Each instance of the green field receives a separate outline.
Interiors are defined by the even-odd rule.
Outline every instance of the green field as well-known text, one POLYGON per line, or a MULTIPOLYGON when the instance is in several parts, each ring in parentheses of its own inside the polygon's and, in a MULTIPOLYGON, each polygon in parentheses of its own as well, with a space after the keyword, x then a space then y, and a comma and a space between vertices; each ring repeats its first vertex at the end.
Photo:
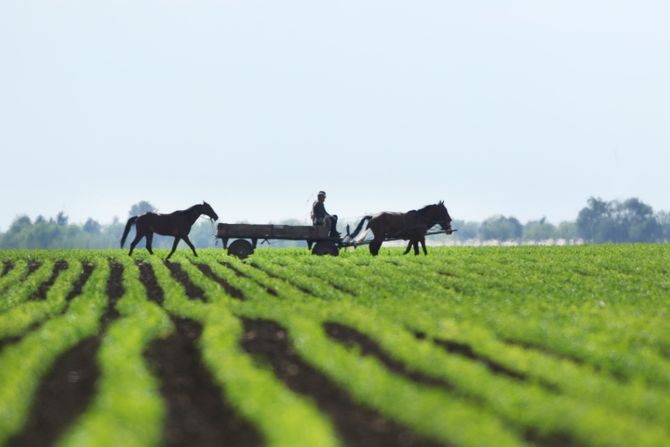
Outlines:
POLYGON ((388 446, 511 446, 515 445, 636 446, 670 445, 670 245, 558 247, 432 248, 428 256, 401 256, 401 249, 384 249, 375 259, 362 249, 342 253, 338 258, 309 256, 307 250, 263 249, 243 261, 227 256, 222 249, 201 250, 199 258, 180 250, 168 265, 163 251, 152 257, 142 251, 132 258, 121 251, 0 251, 0 445, 123 446, 175 445, 388 446))

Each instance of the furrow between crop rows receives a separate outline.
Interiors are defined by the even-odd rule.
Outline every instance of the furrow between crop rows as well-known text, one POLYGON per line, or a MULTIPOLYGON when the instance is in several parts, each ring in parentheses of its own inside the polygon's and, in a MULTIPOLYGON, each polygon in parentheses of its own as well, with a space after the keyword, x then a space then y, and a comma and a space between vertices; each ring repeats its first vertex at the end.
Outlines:
POLYGON ((278 381, 270 372, 256 366, 251 357, 243 352, 239 345, 242 334, 241 323, 230 313, 230 307, 235 305, 238 299, 228 296, 220 282, 210 279, 199 269, 189 262, 181 263, 181 267, 189 277, 205 294, 206 304, 199 300, 192 300, 187 295, 186 287, 172 275, 167 266, 158 260, 150 259, 159 284, 165 294, 165 307, 172 313, 181 317, 191 318, 202 323, 204 328, 200 345, 205 363, 222 389, 221 398, 229 400, 234 408, 258 430, 266 444, 272 446, 318 445, 329 446, 338 445, 328 423, 313 409, 311 404, 296 396, 278 381))
POLYGON ((344 391, 322 374, 301 359, 291 348, 286 331, 275 322, 267 320, 255 320, 244 318, 244 337, 241 345, 247 352, 260 356, 259 361, 269 363, 277 377, 295 392, 309 396, 317 402, 320 410, 325 412, 334 423, 342 439, 347 446, 377 446, 381 447, 424 446, 442 445, 419 436, 412 431, 386 419, 377 412, 359 405, 344 391))
POLYGON ((184 446, 188 445, 207 446, 216 446, 223 442, 227 445, 256 446, 262 444, 257 434, 221 397, 221 393, 208 370, 202 362, 200 352, 196 345, 202 333, 202 326, 193 320, 177 317, 172 319, 176 330, 167 338, 155 341, 150 345, 145 355, 160 381, 160 391, 167 404, 167 414, 164 427, 164 441, 166 446, 184 446))
POLYGON ((0 354, 0 362, 3 366, 0 370, 0 444, 4 444, 11 436, 17 434, 28 420, 31 404, 43 378, 47 375, 58 358, 78 345, 81 341, 98 334, 100 319, 106 304, 105 287, 109 274, 109 266, 102 260, 97 262, 91 277, 83 288, 81 296, 72 300, 65 314, 52 317, 38 329, 30 333, 19 342, 4 349, 0 354))
MULTIPOLYGON (((638 413, 644 418, 663 422, 668 421, 670 400, 666 391, 657 388, 649 389, 639 384, 631 386, 595 371, 589 367, 567 361, 559 357, 547 356, 544 352, 527 349, 516 344, 505 343, 479 324, 474 325, 468 321, 458 321, 454 318, 426 318, 434 314, 434 310, 415 309, 414 299, 407 299, 403 296, 398 297, 392 287, 386 292, 387 286, 371 280, 367 281, 356 278, 357 272, 348 269, 338 271, 333 277, 346 282, 352 287, 356 287, 361 298, 355 302, 369 307, 404 325, 409 327, 415 332, 430 332, 432 338, 468 345, 480 356, 489 359, 516 374, 523 374, 552 390, 559 389, 579 399, 589 398, 595 402, 605 401, 618 408, 638 413), (397 312, 398 306, 402 307, 402 312, 397 312)), ((289 261, 294 278, 306 275, 319 279, 324 275, 333 274, 329 269, 310 261, 306 262, 309 266, 294 265, 289 261)), ((435 301, 427 295, 425 301, 435 301)))

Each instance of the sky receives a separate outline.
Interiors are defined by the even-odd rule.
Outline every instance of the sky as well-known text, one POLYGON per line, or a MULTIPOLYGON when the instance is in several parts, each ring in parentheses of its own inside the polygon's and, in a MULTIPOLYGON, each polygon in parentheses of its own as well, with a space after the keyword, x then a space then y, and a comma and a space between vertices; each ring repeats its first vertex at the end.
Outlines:
POLYGON ((670 210, 670 30, 668 1, 528 0, 458 2, 450 1, 237 1, 125 0, 106 2, 56 0, 1 0, 0 5, 0 232, 21 214, 54 216, 62 209, 72 221, 126 219, 132 204, 146 199, 165 213, 207 200, 225 222, 246 221, 262 223, 289 218, 306 218, 318 190, 327 190, 327 210, 347 219, 382 210, 404 211, 444 200, 453 219, 480 220, 495 214, 513 215, 523 221, 544 217, 553 222, 574 219, 591 195, 609 200, 637 197, 659 210, 670 210))

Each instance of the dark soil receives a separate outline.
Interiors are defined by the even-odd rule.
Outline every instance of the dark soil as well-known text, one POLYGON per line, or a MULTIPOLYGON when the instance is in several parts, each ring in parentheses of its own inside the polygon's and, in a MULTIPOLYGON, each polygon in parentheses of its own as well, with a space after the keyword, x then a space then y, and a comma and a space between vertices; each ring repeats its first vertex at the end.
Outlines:
POLYGON ((288 279, 279 276, 271 272, 264 269, 255 263, 249 264, 254 268, 264 273, 270 277, 277 280, 283 281, 289 284, 298 290, 307 295, 314 296, 312 291, 288 279))
POLYGON ((96 361, 95 356, 100 344, 101 337, 92 337, 83 341, 57 359, 41 382, 32 405, 32 410, 28 420, 22 431, 10 439, 6 446, 13 447, 42 446, 54 445, 63 433, 84 411, 94 395, 95 389, 95 383, 100 374, 96 361))
POLYGON ((197 267, 204 275, 213 280, 223 287, 227 295, 240 300, 244 300, 244 296, 240 290, 232 286, 224 279, 214 273, 208 264, 195 264, 197 267))
POLYGON ((334 424, 345 445, 352 446, 378 447, 434 446, 439 444, 426 439, 410 430, 386 419, 375 411, 362 406, 355 402, 348 394, 329 379, 304 361, 294 352, 289 342, 287 332, 274 321, 243 319, 245 332, 241 345, 245 351, 259 356, 259 363, 268 362, 279 379, 295 392, 309 396, 316 401, 320 409, 328 415, 334 424))
POLYGON ((404 363, 394 359, 381 349, 377 343, 364 334, 350 327, 338 323, 330 322, 325 322, 324 328, 328 336, 348 346, 358 346, 362 355, 371 355, 385 365, 389 370, 393 372, 423 385, 434 386, 445 388, 449 391, 454 392, 455 388, 445 380, 431 377, 419 372, 410 370, 404 363))
MULTIPOLYGON (((80 294, 83 287, 93 271, 93 266, 90 264, 85 264, 82 273, 75 283, 73 288, 66 297, 66 301, 69 301, 80 294)), ((43 324, 43 321, 34 323, 24 330, 23 334, 17 336, 9 337, 0 340, 0 351, 6 346, 18 342, 29 333, 35 330, 43 324)))
POLYGON ((28 276, 35 272, 42 264, 42 262, 36 261, 32 261, 32 260, 28 262, 28 268, 25 276, 24 279, 28 276))
POLYGON ((137 265, 140 271, 140 280, 146 289, 148 298, 159 305, 162 305, 164 298, 164 294, 158 283, 153 267, 149 264, 137 261, 137 265))
POLYGON ((201 325, 193 320, 174 318, 176 330, 169 338, 154 341, 146 351, 145 356, 150 366, 161 382, 161 392, 167 404, 167 417, 165 423, 164 439, 166 446, 218 446, 222 445, 241 446, 255 446, 262 445, 262 439, 252 426, 238 415, 222 396, 222 391, 214 382, 209 370, 203 363, 197 343, 202 331, 201 325))
MULTIPOLYGON (((507 338, 500 338, 504 343, 526 349, 538 351, 548 356, 568 360, 580 365, 586 363, 584 360, 576 356, 570 354, 553 351, 549 348, 543 345, 535 343, 507 338)), ((625 377, 617 377, 623 381, 629 380, 625 377)), ((594 366, 597 370, 597 365, 593 365, 594 366)))
POLYGON ((101 319, 102 325, 101 331, 104 331, 107 325, 112 321, 119 317, 120 315, 115 307, 117 301, 122 297, 125 292, 122 279, 123 273, 123 266, 110 260, 110 274, 107 283, 107 287, 108 305, 101 319))
MULTIPOLYGON (((9 440, 8 446, 17 447, 54 445, 64 432, 84 412, 95 395, 97 381, 101 373, 97 364, 96 356, 108 324, 120 316, 114 305, 124 293, 122 281, 123 268, 120 264, 110 261, 110 275, 107 282, 108 307, 101 318, 101 331, 98 335, 85 339, 57 359, 41 382, 36 394, 28 421, 20 433, 9 440)), ((77 296, 93 270, 93 265, 85 264, 68 301, 77 296)))
POLYGON ((94 268, 92 264, 88 263, 83 263, 82 272, 79 277, 75 282, 72 289, 66 297, 66 301, 68 302, 81 294, 84 286, 90 277, 92 273, 94 268))
POLYGON ((231 270, 239 277, 251 280, 259 286, 263 288, 266 292, 273 296, 278 296, 276 291, 270 287, 264 284, 257 281, 248 275, 241 271, 231 264, 221 260, 220 264, 227 268, 231 270))
MULTIPOLYGON (((289 279, 279 276, 265 269, 257 264, 252 262, 250 265, 255 268, 262 271, 269 276, 276 279, 282 280, 287 282, 302 292, 309 295, 314 296, 313 292, 289 279)), ((355 293, 327 279, 323 278, 318 278, 321 280, 326 282, 331 287, 337 290, 342 293, 352 296, 356 296, 355 293)))
POLYGON ((53 268, 52 273, 48 279, 40 284, 38 288, 35 292, 31 297, 31 299, 36 300, 45 300, 47 293, 49 289, 54 283, 59 275, 61 271, 65 270, 68 266, 67 261, 60 260, 55 263, 53 268))
MULTIPOLYGON (((357 346, 363 355, 373 355, 392 371, 419 383, 427 385, 440 386, 451 391, 455 390, 448 382, 430 377, 418 372, 408 370, 405 365, 389 357, 386 353, 382 351, 378 344, 365 335, 352 328, 336 323, 329 322, 324 324, 326 332, 329 336, 350 346, 357 346)), ((434 342, 443 346, 451 352, 461 349, 458 353, 486 364, 490 369, 497 373, 509 376, 516 380, 524 380, 525 376, 496 364, 489 359, 478 357, 469 346, 435 339, 434 342)), ((524 435, 525 439, 535 445, 546 447, 573 446, 577 445, 567 435, 559 434, 540 435, 532 431, 527 431, 524 435)), ((420 332, 417 336, 421 338, 420 332)))
POLYGON ((3 276, 4 276, 10 272, 13 268, 14 266, 13 262, 9 260, 5 260, 3 263, 3 266, 2 273, 0 273, 0 277, 3 276))
POLYGON ((220 264, 230 269, 231 270, 239 277, 250 278, 246 274, 241 271, 231 264, 225 261, 220 261, 220 264))
MULTIPOLYGON (((447 340, 434 338, 432 341, 439 346, 443 348, 449 353, 458 354, 481 363, 485 365, 489 370, 497 374, 500 374, 516 380, 527 380, 528 378, 525 374, 512 370, 490 359, 477 354, 473 350, 470 345, 447 340)), ((422 339, 427 338, 425 334, 420 332, 416 332, 415 335, 418 339, 422 339)))
POLYGON ((204 291, 194 284, 188 276, 183 270, 179 264, 173 263, 168 262, 170 261, 165 261, 165 265, 170 271, 174 279, 181 283, 184 286, 186 294, 189 299, 199 299, 204 300, 204 291))

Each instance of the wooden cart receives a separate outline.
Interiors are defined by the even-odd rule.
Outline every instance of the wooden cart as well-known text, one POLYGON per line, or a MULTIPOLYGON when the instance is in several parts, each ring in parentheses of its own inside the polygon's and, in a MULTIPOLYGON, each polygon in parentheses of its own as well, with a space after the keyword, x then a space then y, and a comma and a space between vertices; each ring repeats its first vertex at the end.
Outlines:
MULTIPOLYGON (((330 237, 328 228, 324 225, 312 226, 281 225, 265 224, 232 224, 220 223, 217 227, 217 233, 216 237, 221 239, 223 243, 223 248, 228 250, 228 254, 243 259, 252 254, 257 246, 258 241, 281 240, 304 240, 313 254, 318 256, 327 255, 337 256, 341 248, 366 245, 371 241, 359 241, 355 244, 349 236, 349 230, 347 226, 347 234, 344 238, 338 237, 330 237), (229 240, 233 241, 228 246, 229 240)), ((446 233, 442 230, 426 232, 426 236, 446 233)), ((384 239, 388 241, 405 239, 401 237, 391 237, 384 239)))
POLYGON ((328 237, 329 230, 325 225, 313 226, 280 225, 266 224, 230 224, 220 223, 217 227, 217 233, 216 237, 222 240, 224 249, 227 249, 229 254, 243 259, 252 254, 257 246, 258 241, 281 240, 302 240, 306 241, 309 249, 316 255, 330 255, 337 256, 342 242, 340 238, 328 237), (228 245, 229 240, 234 241, 228 245))

